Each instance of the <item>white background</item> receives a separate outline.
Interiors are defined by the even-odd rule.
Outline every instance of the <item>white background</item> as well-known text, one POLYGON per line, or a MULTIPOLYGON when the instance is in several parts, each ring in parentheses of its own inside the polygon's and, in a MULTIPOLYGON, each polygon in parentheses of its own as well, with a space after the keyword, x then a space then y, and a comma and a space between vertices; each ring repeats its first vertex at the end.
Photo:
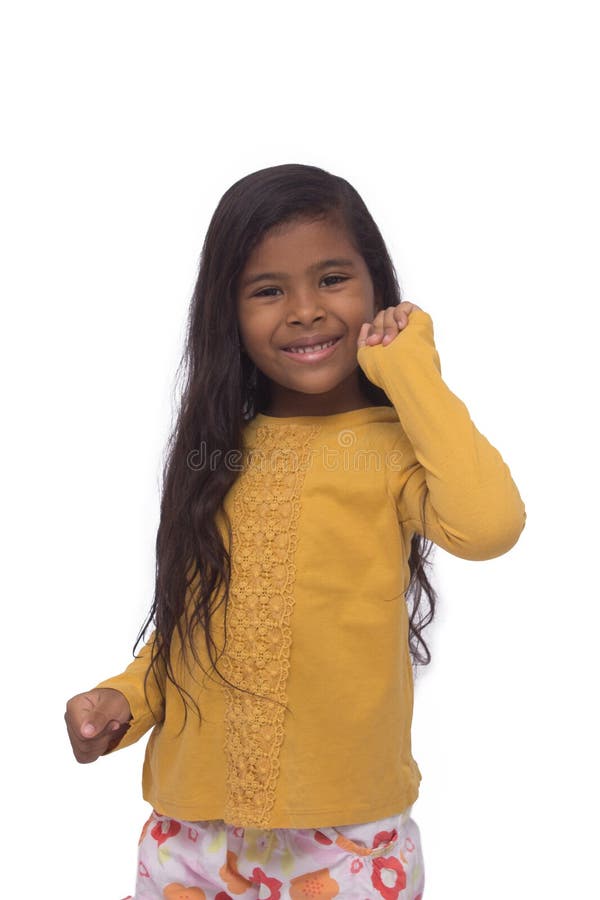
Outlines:
POLYGON ((123 669, 152 594, 161 459, 171 419, 174 380, 204 232, 221 194, 239 177, 265 166, 288 162, 316 164, 345 177, 359 190, 383 232, 399 273, 404 296, 432 314, 445 382, 467 405, 477 427, 503 453, 525 502, 529 519, 517 546, 502 558, 472 563, 435 551, 435 582, 441 595, 437 623, 429 632, 434 661, 416 682, 413 750, 424 777, 414 812, 424 843, 427 900, 592 897, 597 889, 598 802, 597 539, 597 332, 599 223, 598 39, 593 2, 309 2, 298 3, 58 2, 6 2, 0 16, 2 329, 2 680, 4 691, 2 883, 42 897, 47 889, 67 900, 117 900, 133 890, 137 836, 149 810, 139 792, 144 742, 88 767, 76 765, 62 722, 66 698, 123 669))

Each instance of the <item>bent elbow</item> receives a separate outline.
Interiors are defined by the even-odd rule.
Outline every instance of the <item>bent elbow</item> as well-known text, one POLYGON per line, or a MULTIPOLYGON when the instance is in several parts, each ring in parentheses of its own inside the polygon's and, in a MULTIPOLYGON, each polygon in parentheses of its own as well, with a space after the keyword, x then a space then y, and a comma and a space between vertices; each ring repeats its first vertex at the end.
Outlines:
POLYGON ((515 546, 525 527, 527 515, 523 505, 521 508, 513 511, 509 514, 495 515, 486 523, 485 529, 479 530, 476 537, 465 546, 464 558, 475 561, 482 561, 496 558, 506 553, 515 546))

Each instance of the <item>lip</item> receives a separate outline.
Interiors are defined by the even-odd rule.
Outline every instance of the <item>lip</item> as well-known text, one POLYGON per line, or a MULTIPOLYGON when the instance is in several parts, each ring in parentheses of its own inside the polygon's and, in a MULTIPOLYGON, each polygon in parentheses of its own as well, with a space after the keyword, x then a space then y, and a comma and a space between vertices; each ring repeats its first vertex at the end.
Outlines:
POLYGON ((282 348, 282 352, 289 358, 304 364, 318 362, 327 358, 333 354, 341 340, 341 337, 335 338, 330 337, 319 340, 316 337, 311 339, 309 343, 302 344, 297 342, 295 346, 299 347, 306 346, 310 346, 310 344, 323 343, 332 339, 335 341, 331 346, 316 351, 299 353, 294 351, 294 349, 286 349, 282 348))
POLYGON ((305 347, 321 343, 326 343, 332 340, 339 340, 341 335, 318 333, 313 333, 315 334, 305 336, 305 337, 297 339, 282 347, 281 349, 294 349, 300 347, 305 347))

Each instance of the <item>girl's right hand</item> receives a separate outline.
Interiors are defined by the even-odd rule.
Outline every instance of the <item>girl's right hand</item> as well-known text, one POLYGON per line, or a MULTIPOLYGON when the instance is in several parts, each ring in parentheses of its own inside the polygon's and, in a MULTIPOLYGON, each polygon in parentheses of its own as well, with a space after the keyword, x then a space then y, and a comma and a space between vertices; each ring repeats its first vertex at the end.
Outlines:
POLYGON ((129 723, 132 716, 128 701, 122 693, 116 690, 107 688, 98 688, 75 696, 68 701, 65 716, 66 725, 73 752, 79 763, 90 763, 117 745, 129 727, 129 723))

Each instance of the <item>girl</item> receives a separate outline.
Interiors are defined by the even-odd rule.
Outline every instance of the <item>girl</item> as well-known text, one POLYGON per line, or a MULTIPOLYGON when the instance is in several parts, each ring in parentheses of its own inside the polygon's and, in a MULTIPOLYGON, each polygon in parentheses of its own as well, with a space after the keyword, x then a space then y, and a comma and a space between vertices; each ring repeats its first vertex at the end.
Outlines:
POLYGON ((413 666, 431 659, 421 631, 433 617, 436 597, 424 569, 433 542, 462 559, 481 560, 503 555, 515 544, 526 522, 525 507, 503 457, 475 427, 464 404, 443 382, 430 314, 401 298, 395 271, 379 231, 357 192, 343 179, 311 166, 283 165, 257 171, 234 184, 222 197, 208 229, 190 312, 186 351, 187 378, 164 472, 154 602, 138 641, 154 626, 147 644, 123 673, 68 701, 66 723, 76 759, 83 763, 135 742, 151 727, 143 774, 143 793, 154 809, 140 839, 135 900, 292 899, 418 900, 423 895, 424 875, 419 830, 411 815, 421 776, 411 753, 413 666))

